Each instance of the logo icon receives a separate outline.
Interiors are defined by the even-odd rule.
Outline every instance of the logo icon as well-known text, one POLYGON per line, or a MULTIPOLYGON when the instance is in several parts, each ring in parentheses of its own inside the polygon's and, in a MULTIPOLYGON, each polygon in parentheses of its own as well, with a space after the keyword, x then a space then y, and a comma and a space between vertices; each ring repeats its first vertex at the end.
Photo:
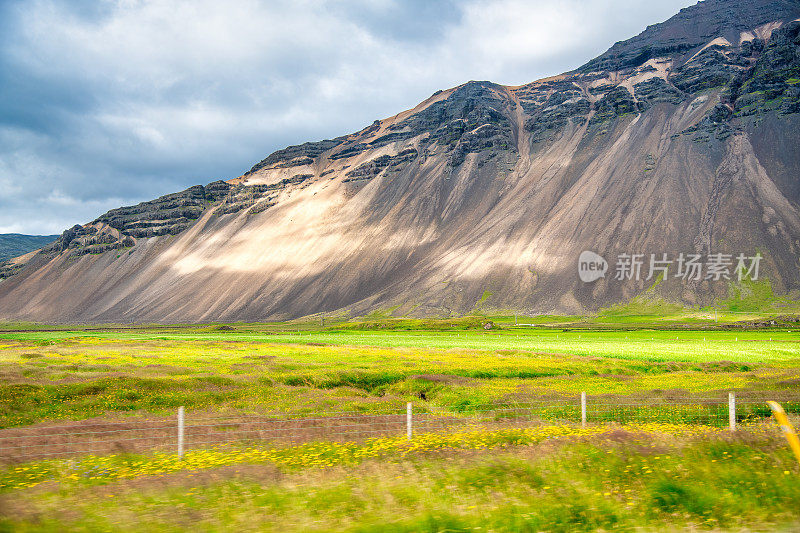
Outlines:
POLYGON ((584 282, 589 283, 605 277, 605 274, 608 269, 608 263, 602 256, 590 251, 584 251, 579 255, 578 266, 578 274, 580 279, 584 282))

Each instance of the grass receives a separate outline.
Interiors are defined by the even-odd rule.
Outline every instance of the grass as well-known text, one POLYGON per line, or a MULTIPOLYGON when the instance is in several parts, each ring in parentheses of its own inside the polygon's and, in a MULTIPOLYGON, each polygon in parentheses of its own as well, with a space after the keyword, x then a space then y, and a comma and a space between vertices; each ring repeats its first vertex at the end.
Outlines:
MULTIPOLYGON (((670 311, 652 300, 615 308, 595 317, 518 317, 514 328, 514 315, 440 320, 391 319, 378 313, 358 322, 327 316, 325 329, 317 319, 278 324, 238 324, 56 327, 22 324, 0 326, 0 429, 91 418, 101 423, 174 417, 177 406, 185 406, 189 421, 208 416, 254 414, 302 417, 311 413, 382 413, 413 401, 415 413, 469 422, 461 431, 417 435, 410 443, 402 434, 355 442, 245 443, 189 451, 183 461, 169 453, 122 453, 10 464, 0 467, 0 531, 234 530, 329 531, 552 531, 708 529, 796 529, 800 523, 800 471, 763 405, 763 398, 796 397, 800 380, 800 337, 793 318, 724 309, 715 323, 706 310, 670 311), (481 419, 482 409, 544 401, 533 421, 520 426, 513 413, 481 419), (760 399, 739 406, 740 432, 725 432, 727 391, 760 399), (591 396, 590 426, 580 428, 577 398, 583 390, 591 396), (489 320, 501 327, 484 330, 489 320), (646 402, 647 408, 624 407, 646 402)), ((750 303, 770 297, 761 285, 736 299, 750 303)), ((791 413, 800 413, 800 402, 784 404, 791 413)))
POLYGON ((755 426, 731 436, 717 430, 663 426, 623 426, 610 430, 562 430, 557 441, 522 429, 514 433, 476 432, 436 436, 410 444, 402 440, 376 441, 362 445, 315 444, 289 449, 246 449, 197 452, 182 463, 160 456, 90 458, 52 468, 45 482, 39 477, 43 465, 24 465, 4 474, 0 503, 4 511, 0 531, 179 531, 191 527, 206 531, 254 530, 265 531, 570 531, 617 530, 658 531, 678 529, 738 530, 796 528, 800 520, 800 470, 773 427, 755 426))
MULTIPOLYGON (((394 460, 421 453, 444 450, 490 449, 508 446, 532 445, 548 439, 568 437, 583 437, 601 434, 607 431, 606 426, 596 425, 583 428, 572 425, 545 425, 526 428, 496 429, 483 428, 447 433, 424 433, 410 440, 404 436, 373 438, 362 442, 317 442, 279 447, 226 447, 189 451, 182 460, 174 453, 160 453, 148 456, 131 454, 98 456, 88 456, 78 459, 45 460, 7 467, 0 474, 0 492, 13 489, 28 488, 51 482, 72 485, 92 485, 108 483, 118 480, 235 464, 270 463, 289 469, 357 464, 369 459, 394 460)), ((717 428, 668 424, 641 424, 628 426, 631 431, 659 431, 677 435, 714 435, 722 431, 717 428)))
POLYGON ((409 329, 390 320, 385 329, 368 322, 359 330, 354 323, 324 329, 236 325, 221 331, 217 326, 56 331, 32 330, 0 333, 0 427, 16 426, 51 420, 172 412, 181 404, 191 411, 219 411, 304 413, 334 411, 372 412, 414 400, 420 408, 456 412, 534 398, 576 397, 582 390, 591 395, 686 396, 725 396, 728 390, 768 393, 792 392, 800 381, 800 338, 794 329, 738 330, 616 330, 602 329, 512 328, 484 331, 477 320, 437 323, 432 329, 409 329))

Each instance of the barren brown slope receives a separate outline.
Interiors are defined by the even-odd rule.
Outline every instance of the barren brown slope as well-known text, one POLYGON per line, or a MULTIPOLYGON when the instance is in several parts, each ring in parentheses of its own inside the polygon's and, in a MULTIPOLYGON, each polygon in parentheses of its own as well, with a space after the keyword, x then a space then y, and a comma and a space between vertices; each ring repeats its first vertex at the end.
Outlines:
MULTIPOLYGON (((345 137, 293 147, 272 154, 242 177, 191 189, 141 205, 112 211, 86 226, 73 228, 22 268, 8 268, 0 287, 0 319, 55 321, 147 321, 168 322, 281 318, 345 309, 355 313, 392 308, 396 314, 448 314, 469 312, 482 299, 487 308, 540 312, 587 310, 632 296, 652 285, 653 280, 614 280, 613 274, 589 284, 578 280, 576 265, 581 250, 592 250, 611 260, 619 253, 762 253, 762 270, 779 292, 800 288, 797 256, 800 246, 800 84, 800 3, 706 1, 628 44, 622 43, 578 71, 516 88, 476 81, 436 94, 418 106, 345 137), (741 17, 720 16, 722 9, 751 13, 752 26, 741 28, 741 17), (692 27, 681 33, 681 21, 688 18, 692 27)), ((691 304, 725 294, 725 281, 689 283, 671 277, 657 287, 661 295, 691 304)))

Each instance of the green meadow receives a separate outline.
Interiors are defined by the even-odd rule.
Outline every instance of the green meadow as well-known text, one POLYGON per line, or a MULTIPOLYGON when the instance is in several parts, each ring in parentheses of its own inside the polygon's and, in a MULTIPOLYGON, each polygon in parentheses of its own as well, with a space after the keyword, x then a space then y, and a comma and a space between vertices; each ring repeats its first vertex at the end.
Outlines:
MULTIPOLYGON (((426 531, 759 530, 792 530, 800 524, 800 471, 762 399, 800 399, 800 330, 791 316, 710 316, 706 314, 666 320, 647 314, 607 317, 471 317, 449 320, 392 319, 376 316, 354 321, 331 317, 285 323, 152 326, 49 326, 11 323, 0 327, 0 432, 84 420, 116 422, 174 417, 177 407, 185 406, 187 418, 249 414, 292 416, 349 412, 373 414, 402 409, 411 401, 415 410, 462 418, 498 407, 570 402, 574 409, 545 414, 528 429, 470 426, 461 433, 416 436, 408 443, 402 434, 354 444, 322 442, 292 446, 253 442, 189 452, 183 462, 173 454, 117 452, 109 455, 0 464, 0 531, 181 531, 193 526, 205 531, 426 531), (584 430, 574 420, 581 391, 594 402, 659 405, 661 416, 635 415, 622 420, 617 412, 598 413, 584 430), (760 399, 744 409, 739 432, 728 433, 724 401, 731 390, 741 398, 760 399), (674 405, 719 399, 718 425, 674 405)), ((790 413, 800 413, 800 403, 787 402, 790 413)))
POLYGON ((0 335, 0 426, 7 427, 60 419, 169 413, 182 404, 190 411, 303 414, 336 411, 372 412, 414 401, 422 408, 462 411, 536 399, 577 397, 582 391, 590 395, 723 397, 728 391, 788 393, 796 390, 800 379, 800 333, 789 327, 772 327, 761 330, 617 329, 582 327, 529 327, 504 324, 485 331, 480 320, 455 320, 420 324, 395 321, 332 324, 324 328, 310 324, 241 324, 217 326, 55 330, 9 328, 0 335))
MULTIPOLYGON (((339 453, 341 446, 300 447, 276 460, 261 459, 257 450, 240 452, 241 462, 227 461, 236 452, 189 455, 185 469, 166 458, 129 456, 90 459, 61 465, 51 480, 30 488, 0 488, 0 531, 184 531, 191 528, 201 531, 434 532, 496 531, 500 532, 645 531, 796 531, 800 521, 800 469, 777 432, 755 427, 730 436, 719 433, 673 433, 668 429, 637 427, 544 441, 487 434, 478 442, 466 436, 435 447, 420 446, 415 451, 386 449, 384 454, 353 461, 353 447, 348 454, 339 453), (128 477, 116 476, 123 468, 128 477)), ((26 467, 37 475, 51 465, 33 464, 0 475, 0 483, 26 479, 26 467)))

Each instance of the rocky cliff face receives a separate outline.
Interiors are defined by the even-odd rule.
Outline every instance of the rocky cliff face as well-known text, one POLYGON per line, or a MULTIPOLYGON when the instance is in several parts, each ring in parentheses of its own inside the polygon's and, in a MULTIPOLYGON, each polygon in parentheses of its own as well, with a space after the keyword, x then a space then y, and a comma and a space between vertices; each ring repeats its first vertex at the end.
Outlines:
POLYGON ((647 278, 650 255, 726 257, 762 255, 761 271, 778 291, 800 290, 800 20, 800 2, 707 0, 613 48, 575 71, 517 87, 477 81, 436 93, 415 108, 343 137, 295 146, 273 153, 239 178, 196 187, 140 205, 113 210, 88 224, 71 229, 0 284, 0 319, 187 321, 284 318, 321 311, 391 309, 398 314, 455 314, 476 308, 533 312, 575 312, 589 310, 650 290, 676 301, 698 304, 726 294, 726 277, 677 278, 675 261, 668 275, 647 278), (612 262, 623 254, 642 254, 641 276, 615 276, 613 264, 605 277, 588 283, 577 277, 577 259, 583 250, 593 250, 612 262))

